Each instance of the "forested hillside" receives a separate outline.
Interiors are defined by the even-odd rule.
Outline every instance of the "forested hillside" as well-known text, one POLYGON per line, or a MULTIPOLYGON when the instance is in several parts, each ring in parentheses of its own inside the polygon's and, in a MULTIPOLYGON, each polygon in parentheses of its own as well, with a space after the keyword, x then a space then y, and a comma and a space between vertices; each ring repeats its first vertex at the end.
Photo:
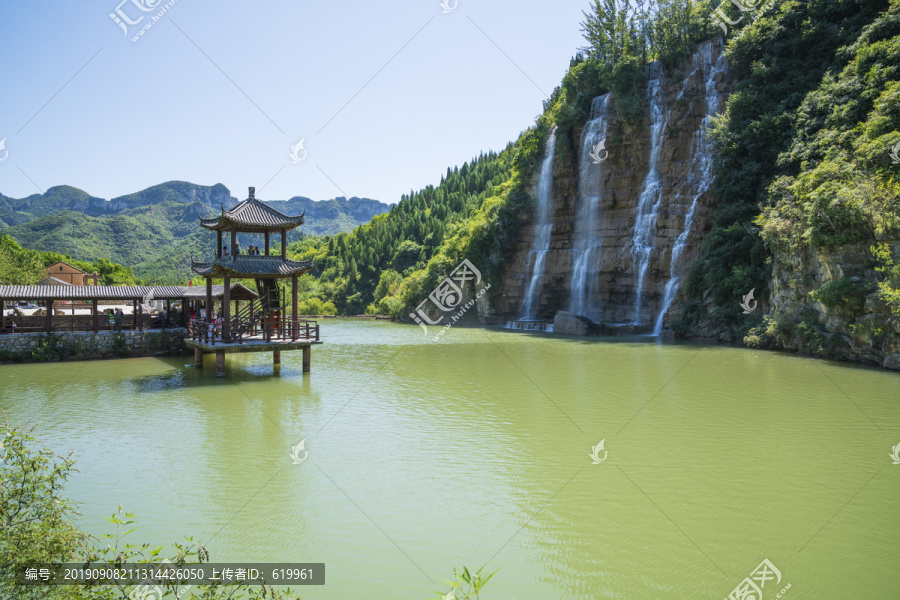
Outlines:
POLYGON ((0 284, 29 285, 37 283, 44 275, 44 267, 60 261, 64 261, 88 273, 98 272, 101 285, 134 285, 138 283, 131 268, 103 259, 94 262, 77 260, 68 255, 47 251, 30 250, 22 247, 9 236, 0 235, 0 284))

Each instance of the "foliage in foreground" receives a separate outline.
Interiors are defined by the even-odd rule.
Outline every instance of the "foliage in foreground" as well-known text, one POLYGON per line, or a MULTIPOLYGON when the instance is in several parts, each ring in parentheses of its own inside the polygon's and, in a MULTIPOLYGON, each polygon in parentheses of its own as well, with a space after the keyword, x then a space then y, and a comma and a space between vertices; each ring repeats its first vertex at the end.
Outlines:
MULTIPOLYGON (((75 504, 64 496, 65 482, 75 469, 71 455, 61 456, 39 445, 32 434, 33 428, 13 428, 5 416, 0 429, 0 598, 11 600, 128 600, 136 586, 93 586, 86 584, 63 586, 16 586, 14 582, 16 565, 26 563, 81 563, 88 561, 113 567, 124 562, 158 566, 165 563, 160 557, 163 547, 151 549, 148 544, 137 545, 124 541, 135 521, 132 514, 119 511, 108 519, 116 528, 115 533, 103 535, 105 544, 78 529, 73 523, 76 513, 75 504)), ((187 586, 172 582, 160 585, 164 596, 147 596, 156 600, 168 598, 183 600, 221 600, 242 598, 280 600, 298 598, 289 590, 276 590, 270 586, 254 587, 240 584, 228 586, 213 585, 187 586)), ((174 544, 174 556, 169 560, 176 566, 191 562, 207 562, 210 556, 204 547, 188 538, 186 544, 174 544)))

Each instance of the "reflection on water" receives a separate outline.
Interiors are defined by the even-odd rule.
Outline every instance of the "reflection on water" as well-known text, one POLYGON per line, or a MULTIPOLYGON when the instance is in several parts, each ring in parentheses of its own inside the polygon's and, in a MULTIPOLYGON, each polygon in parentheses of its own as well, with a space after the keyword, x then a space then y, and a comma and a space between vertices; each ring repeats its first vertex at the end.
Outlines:
POLYGON ((216 379, 212 360, 200 371, 182 357, 0 367, 2 407, 16 423, 36 422, 38 435, 59 452, 74 451, 80 471, 71 478, 68 493, 84 503, 81 525, 96 535, 110 531, 104 519, 120 504, 140 517, 133 539, 164 545, 191 535, 207 544, 214 560, 326 562, 327 585, 302 590, 304 598, 425 598, 451 576, 453 566, 501 568, 483 598, 659 598, 724 597, 766 557, 778 566, 797 598, 894 598, 900 579, 896 565, 900 466, 891 466, 890 448, 900 442, 900 375, 787 355, 732 348, 663 343, 650 339, 564 339, 541 333, 451 328, 438 343, 427 342, 419 327, 367 321, 325 322, 322 345, 313 349, 311 373, 303 374, 301 352, 284 352, 279 370, 268 353, 228 355, 226 379, 216 379), (609 458, 595 466, 589 453, 602 438, 609 458), (304 438, 308 459, 295 466, 290 449, 304 438))

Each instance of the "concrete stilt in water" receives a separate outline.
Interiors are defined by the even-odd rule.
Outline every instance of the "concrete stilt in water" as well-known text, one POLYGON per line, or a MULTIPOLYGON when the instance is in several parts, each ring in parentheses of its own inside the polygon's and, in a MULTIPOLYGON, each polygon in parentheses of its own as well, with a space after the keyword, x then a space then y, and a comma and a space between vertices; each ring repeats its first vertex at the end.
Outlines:
POLYGON ((216 351, 216 377, 225 377, 225 355, 224 351, 216 351))
POLYGON ((194 350, 195 361, 194 366, 199 369, 202 369, 203 363, 203 353, 199 348, 195 347, 194 350))
POLYGON ((311 347, 312 346, 308 345, 303 347, 303 372, 310 372, 311 366, 311 347))

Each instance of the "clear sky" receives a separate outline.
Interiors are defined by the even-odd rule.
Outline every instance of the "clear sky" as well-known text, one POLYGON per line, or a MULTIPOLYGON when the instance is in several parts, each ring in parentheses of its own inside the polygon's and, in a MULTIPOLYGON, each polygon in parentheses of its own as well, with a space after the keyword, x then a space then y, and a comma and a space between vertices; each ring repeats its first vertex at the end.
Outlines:
POLYGON ((44 0, 40 2, 1 0, 0 5, 0 139, 7 140, 0 154, 0 193, 20 198, 64 183, 110 199, 173 179, 208 185, 223 183, 237 196, 244 197, 248 186, 255 185, 261 198, 360 196, 393 203, 410 190, 437 183, 448 166, 460 165, 484 150, 500 150, 534 122, 545 98, 559 84, 577 48, 584 45, 579 25, 589 0, 445 0, 452 11, 444 13, 438 0, 274 0, 247 2, 231 0, 44 0), (134 43, 131 39, 170 3, 167 11, 134 43), (288 154, 302 138, 306 152, 298 151, 296 165, 288 154), (109 15, 118 11, 127 34, 109 15))

